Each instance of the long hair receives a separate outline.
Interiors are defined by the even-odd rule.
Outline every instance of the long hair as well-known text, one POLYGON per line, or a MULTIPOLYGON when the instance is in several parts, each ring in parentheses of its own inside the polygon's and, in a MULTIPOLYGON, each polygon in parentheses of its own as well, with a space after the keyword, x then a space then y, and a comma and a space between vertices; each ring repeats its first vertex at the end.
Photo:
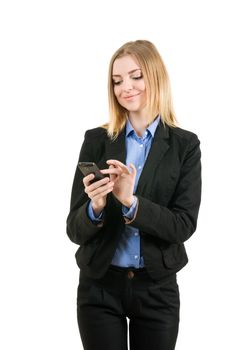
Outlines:
POLYGON ((117 50, 112 57, 109 65, 108 78, 108 89, 109 111, 109 122, 101 126, 106 129, 108 136, 112 139, 116 139, 121 130, 123 129, 126 123, 128 111, 119 104, 114 93, 114 89, 112 75, 114 61, 118 58, 128 55, 130 55, 136 59, 141 69, 145 84, 146 89, 147 101, 148 124, 150 124, 159 114, 164 125, 166 124, 173 127, 177 127, 177 121, 174 113, 172 101, 171 90, 168 73, 160 55, 154 44, 146 40, 138 40, 132 41, 126 43, 117 50))

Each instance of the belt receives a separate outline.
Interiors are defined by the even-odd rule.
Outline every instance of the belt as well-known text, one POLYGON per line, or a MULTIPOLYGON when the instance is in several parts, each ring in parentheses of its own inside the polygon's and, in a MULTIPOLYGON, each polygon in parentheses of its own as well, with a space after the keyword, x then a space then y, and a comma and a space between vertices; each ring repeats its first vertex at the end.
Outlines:
POLYGON ((96 279, 91 279, 93 284, 95 284, 99 286, 107 289, 115 293, 119 293, 120 294, 124 291, 129 287, 140 289, 146 289, 150 286, 158 285, 164 284, 170 281, 176 281, 176 274, 173 274, 158 281, 154 281, 148 273, 146 268, 122 267, 115 266, 111 264, 105 275, 99 279, 95 280, 96 279))

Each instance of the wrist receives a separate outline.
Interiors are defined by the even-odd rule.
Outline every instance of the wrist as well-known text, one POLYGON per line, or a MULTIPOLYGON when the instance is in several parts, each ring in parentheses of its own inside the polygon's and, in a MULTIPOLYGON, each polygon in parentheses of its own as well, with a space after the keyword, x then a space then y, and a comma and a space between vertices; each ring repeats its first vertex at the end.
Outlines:
POLYGON ((99 206, 92 202, 92 208, 95 215, 95 216, 99 216, 102 211, 103 211, 104 207, 105 206, 99 206))

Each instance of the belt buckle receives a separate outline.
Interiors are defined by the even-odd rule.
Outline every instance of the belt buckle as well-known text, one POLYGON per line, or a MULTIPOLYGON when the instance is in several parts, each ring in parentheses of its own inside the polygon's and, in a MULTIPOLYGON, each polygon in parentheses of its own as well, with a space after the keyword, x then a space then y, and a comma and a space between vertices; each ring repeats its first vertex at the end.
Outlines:
POLYGON ((128 279, 130 279, 130 280, 134 278, 134 274, 135 275, 133 271, 129 270, 127 274, 128 279))

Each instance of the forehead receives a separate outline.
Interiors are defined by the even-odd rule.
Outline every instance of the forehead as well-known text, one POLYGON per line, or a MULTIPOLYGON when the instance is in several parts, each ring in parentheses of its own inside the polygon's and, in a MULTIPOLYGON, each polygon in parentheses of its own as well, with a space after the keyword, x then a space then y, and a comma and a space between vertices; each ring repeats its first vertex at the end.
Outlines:
POLYGON ((122 75, 127 74, 133 70, 140 69, 141 69, 136 59, 130 55, 127 55, 116 59, 115 60, 113 64, 112 74, 115 75, 122 75))

